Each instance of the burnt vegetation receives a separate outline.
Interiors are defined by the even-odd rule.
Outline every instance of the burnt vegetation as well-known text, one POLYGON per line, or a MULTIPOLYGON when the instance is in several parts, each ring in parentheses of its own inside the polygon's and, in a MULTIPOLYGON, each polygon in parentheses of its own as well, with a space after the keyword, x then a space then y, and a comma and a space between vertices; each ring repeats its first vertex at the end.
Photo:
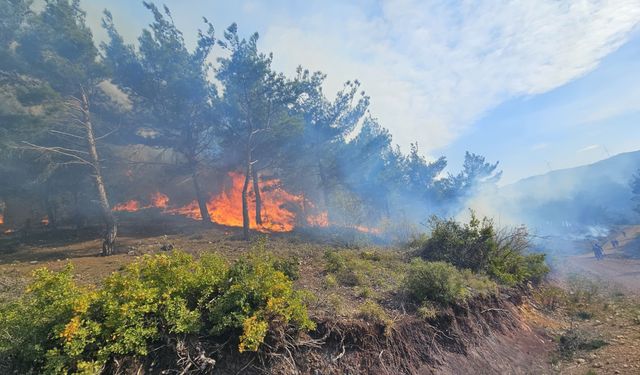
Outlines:
POLYGON ((518 307, 529 285, 539 283, 549 271, 542 254, 534 254, 526 228, 503 229, 472 214, 469 224, 440 218, 456 215, 476 191, 494 188, 501 175, 498 165, 467 151, 461 172, 445 174, 447 159, 426 160, 415 143, 405 155, 369 109, 369 99, 358 80, 349 81, 333 96, 322 91, 326 75, 299 67, 291 77, 273 69, 273 55, 259 51, 257 33, 244 38, 234 23, 221 33, 205 18, 193 46, 186 43, 168 8, 142 2, 154 19, 133 44, 122 37, 111 14, 105 9, 102 25, 109 38, 97 46, 78 0, 46 0, 41 8, 29 0, 12 0, 0 2, 0 228, 6 249, 45 238, 64 248, 62 237, 87 238, 102 233, 101 256, 140 255, 117 244, 117 235, 130 227, 142 239, 150 227, 165 234, 156 252, 135 259, 103 279, 79 279, 71 264, 62 270, 37 269, 25 287, 20 283, 0 295, 0 373, 310 373, 321 367, 332 373, 421 373, 476 345, 484 335, 518 329, 518 307), (253 247, 251 251, 222 255, 208 236, 218 230, 239 248, 253 247), (207 250, 175 247, 165 236, 183 230, 190 240, 209 243, 207 250), (293 232, 277 239, 276 245, 296 243, 294 250, 271 249, 258 233, 293 232), (419 223, 432 214, 427 236, 419 223))

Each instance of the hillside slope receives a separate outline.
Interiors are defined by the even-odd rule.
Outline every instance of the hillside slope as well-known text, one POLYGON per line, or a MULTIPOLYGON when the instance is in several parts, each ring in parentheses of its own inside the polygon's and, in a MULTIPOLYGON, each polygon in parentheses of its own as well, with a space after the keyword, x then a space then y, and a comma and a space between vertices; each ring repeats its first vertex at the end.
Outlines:
POLYGON ((543 175, 530 177, 500 188, 495 200, 500 208, 501 214, 539 229, 544 233, 566 232, 568 228, 578 227, 581 231, 585 227, 606 226, 612 224, 630 223, 636 217, 632 209, 630 181, 633 175, 640 167, 640 151, 636 151, 617 155, 589 165, 553 171, 543 175))

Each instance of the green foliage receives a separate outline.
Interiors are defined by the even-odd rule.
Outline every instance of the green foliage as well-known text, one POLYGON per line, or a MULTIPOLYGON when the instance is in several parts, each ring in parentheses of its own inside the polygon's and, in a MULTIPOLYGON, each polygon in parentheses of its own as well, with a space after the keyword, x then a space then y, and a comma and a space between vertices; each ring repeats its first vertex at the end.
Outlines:
POLYGON ((405 284, 407 290, 410 296, 418 302, 430 301, 434 301, 447 304, 465 300, 469 295, 462 273, 454 266, 445 262, 426 262, 420 259, 414 259, 410 264, 406 277, 405 284))
POLYGON ((531 281, 538 284, 550 270, 545 261, 545 254, 528 254, 524 255, 508 250, 499 255, 496 255, 491 259, 488 272, 491 276, 503 284, 513 286, 527 281, 531 281))
POLYGON ((356 316, 360 318, 370 322, 383 324, 388 325, 392 323, 392 319, 388 316, 384 309, 377 303, 371 300, 368 300, 359 306, 356 316))
POLYGON ((42 269, 34 272, 34 280, 23 297, 0 307, 0 358, 5 358, 7 369, 21 372, 42 371, 49 373, 97 373, 111 360, 131 356, 146 356, 156 343, 176 336, 210 334, 217 336, 226 335, 237 338, 240 351, 256 351, 273 325, 292 326, 299 329, 311 329, 315 326, 308 316, 303 293, 294 290, 290 279, 282 272, 277 270, 271 257, 254 254, 230 267, 218 256, 209 253, 197 261, 185 253, 175 253, 147 256, 108 277, 98 291, 80 288, 73 280, 71 266, 58 273, 42 269))
POLYGON ((332 285, 336 282, 340 285, 348 287, 359 287, 364 294, 372 294, 370 289, 383 290, 391 290, 400 286, 402 277, 406 266, 402 259, 395 253, 390 251, 370 250, 359 251, 341 250, 329 250, 325 252, 324 257, 326 263, 325 268, 328 274, 326 280, 326 285, 332 285))
POLYGON ((216 336, 230 330, 242 328, 243 333, 240 339, 240 351, 255 351, 266 335, 268 324, 287 324, 291 322, 303 329, 314 329, 314 324, 308 317, 303 294, 294 290, 291 280, 282 272, 276 269, 272 260, 256 252, 237 262, 228 272, 222 293, 209 301, 204 306, 205 311, 210 327, 209 331, 216 336))
POLYGON ((295 256, 291 256, 284 258, 276 258, 274 261, 274 266, 276 270, 280 271, 286 275, 289 279, 294 280, 298 280, 300 277, 300 260, 295 256))
POLYGON ((33 281, 22 298, 4 305, 0 306, 0 358, 5 358, 12 364, 15 371, 26 373, 45 364, 45 359, 53 348, 62 344, 60 335, 64 332, 66 324, 71 320, 75 313, 77 306, 86 300, 86 291, 80 288, 74 283, 72 275, 73 270, 72 266, 67 266, 63 271, 55 273, 44 269, 39 269, 33 272, 33 281))
POLYGON ((539 283, 549 271, 549 267, 545 264, 545 254, 526 254, 530 247, 529 236, 525 228, 521 227, 510 230, 496 231, 493 222, 486 218, 479 220, 472 211, 469 224, 461 224, 452 219, 443 220, 435 217, 431 219, 432 232, 430 237, 425 241, 421 253, 422 258, 432 261, 444 261, 452 264, 461 269, 469 269, 475 272, 487 274, 502 284, 512 286, 529 281, 539 283))
POLYGON ((436 307, 432 304, 427 301, 417 308, 417 315, 423 319, 428 320, 434 319, 438 316, 438 311, 436 307))
POLYGON ((496 234, 492 222, 486 218, 481 221, 473 213, 469 224, 462 224, 452 219, 443 220, 436 217, 431 218, 430 223, 432 230, 431 235, 422 250, 421 255, 425 260, 446 262, 452 264, 461 269, 470 269, 474 271, 481 271, 488 268, 491 253, 496 251, 497 247, 496 234))
POLYGON ((471 270, 466 269, 461 271, 462 276, 464 280, 465 284, 469 290, 473 295, 488 296, 497 294, 498 288, 497 284, 487 276, 485 275, 472 272, 471 270))

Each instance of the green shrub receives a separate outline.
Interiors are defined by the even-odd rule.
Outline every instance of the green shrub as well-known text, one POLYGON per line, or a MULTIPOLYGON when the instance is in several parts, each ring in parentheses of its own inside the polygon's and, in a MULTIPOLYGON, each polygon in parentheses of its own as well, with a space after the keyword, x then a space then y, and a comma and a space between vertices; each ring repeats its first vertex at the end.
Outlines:
POLYGON ((279 271, 283 272, 289 279, 294 280, 298 280, 300 277, 300 260, 295 256, 291 256, 286 258, 276 258, 274 261, 274 267, 279 271))
POLYGON ((418 316, 425 320, 429 320, 434 319, 436 318, 438 314, 438 310, 437 309, 434 305, 427 301, 422 304, 417 310, 417 312, 418 316))
POLYGON ((278 324, 301 329, 313 329, 313 322, 309 319, 302 293, 294 290, 290 279, 281 271, 277 270, 273 259, 265 254, 253 254, 229 267, 221 257, 207 254, 197 261, 185 253, 175 253, 147 256, 108 277, 97 291, 79 288, 73 280, 71 266, 60 272, 51 272, 44 269, 35 272, 33 281, 26 294, 16 301, 0 306, 0 359, 0 370, 19 372, 72 373, 98 373, 111 361, 127 357, 143 357, 159 343, 171 338, 205 334, 224 335, 237 338, 240 351, 257 350, 272 326, 278 324))
POLYGON ((45 365, 45 358, 57 347, 63 343, 61 336, 67 324, 75 314, 78 307, 85 304, 88 299, 89 292, 77 286, 72 278, 73 267, 69 265, 60 272, 52 272, 45 269, 39 269, 33 272, 33 280, 23 297, 0 307, 0 359, 0 366, 8 366, 8 368, 0 369, 7 373, 11 370, 18 373, 28 373, 45 365))
POLYGON ((420 255, 423 259, 431 261, 444 261, 452 264, 460 269, 469 269, 477 273, 484 273, 503 284, 512 286, 529 281, 537 283, 549 272, 549 267, 545 264, 545 254, 527 254, 531 246, 528 233, 525 227, 520 227, 509 230, 496 230, 492 221, 486 218, 479 220, 472 211, 471 219, 468 224, 461 224, 452 219, 443 220, 433 217, 430 223, 432 230, 431 236, 424 243, 420 255))
POLYGON ((390 319, 383 308, 375 302, 370 300, 368 300, 359 306, 356 316, 360 318, 371 322, 384 324, 389 323, 390 319))
POLYGON ((530 254, 524 255, 509 250, 495 253, 491 259, 489 267, 487 272, 495 279, 505 285, 514 286, 527 281, 531 281, 538 284, 550 270, 545 261, 545 254, 530 254))
POLYGON ((400 286, 406 263, 398 253, 390 251, 370 250, 359 251, 347 250, 338 251, 336 250, 327 250, 324 255, 325 263, 325 269, 332 282, 335 281, 342 286, 381 291, 386 291, 396 289, 400 286))
POLYGON ((475 273, 470 270, 466 269, 461 271, 462 276, 464 280, 465 286, 469 289, 471 294, 476 295, 485 296, 489 296, 497 294, 498 288, 496 282, 495 282, 485 275, 475 273))
POLYGON ((304 301, 304 294, 293 289, 293 283, 284 273, 275 269, 273 261, 259 252, 251 254, 233 265, 227 275, 223 293, 206 303, 205 309, 210 326, 210 333, 217 335, 236 329, 242 328, 243 332, 240 338, 239 351, 256 351, 266 335, 269 324, 287 324, 292 323, 303 329, 314 329, 314 323, 309 319, 304 301))
POLYGON ((470 269, 474 271, 484 271, 488 266, 491 253, 497 248, 496 235, 492 221, 486 218, 481 221, 473 213, 469 224, 461 224, 452 219, 443 220, 433 216, 430 221, 431 235, 425 243, 420 256, 427 261, 442 261, 452 264, 460 269, 470 269))
POLYGON ((409 295, 418 302, 433 301, 444 303, 452 303, 463 300, 470 294, 465 286, 464 278, 460 271, 450 264, 445 262, 426 262, 420 259, 414 259, 410 264, 407 273, 405 283, 409 295))

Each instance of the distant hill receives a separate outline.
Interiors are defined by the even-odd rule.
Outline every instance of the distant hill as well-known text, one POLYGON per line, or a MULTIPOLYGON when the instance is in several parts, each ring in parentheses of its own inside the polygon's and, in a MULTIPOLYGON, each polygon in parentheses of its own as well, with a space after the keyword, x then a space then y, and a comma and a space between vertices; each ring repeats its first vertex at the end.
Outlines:
POLYGON ((498 197, 492 200, 500 206, 500 211, 515 219, 544 230, 577 226, 582 228, 627 223, 640 219, 632 209, 630 181, 633 175, 640 167, 640 150, 614 156, 589 165, 553 171, 546 174, 527 178, 498 189, 498 197))

